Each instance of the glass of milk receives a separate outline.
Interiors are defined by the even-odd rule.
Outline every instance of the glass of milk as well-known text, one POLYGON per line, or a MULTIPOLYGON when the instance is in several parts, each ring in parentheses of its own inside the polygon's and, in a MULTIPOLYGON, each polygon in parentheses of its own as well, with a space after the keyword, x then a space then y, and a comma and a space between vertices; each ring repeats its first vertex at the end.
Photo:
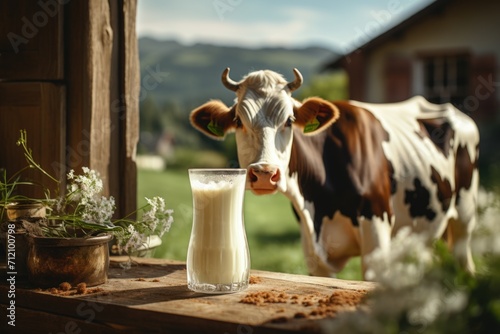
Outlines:
POLYGON ((246 179, 246 169, 188 169, 193 201, 193 222, 187 257, 187 274, 188 288, 196 292, 209 293, 227 293, 236 292, 244 289, 249 285, 250 259, 243 218, 243 203, 246 179))

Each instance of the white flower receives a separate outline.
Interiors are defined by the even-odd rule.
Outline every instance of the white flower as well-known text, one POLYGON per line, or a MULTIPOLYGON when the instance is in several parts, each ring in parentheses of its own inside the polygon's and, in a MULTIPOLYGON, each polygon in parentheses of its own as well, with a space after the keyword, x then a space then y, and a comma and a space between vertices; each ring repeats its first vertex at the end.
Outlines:
POLYGON ((79 201, 79 204, 86 205, 88 201, 91 201, 93 197, 97 196, 102 192, 103 188, 103 184, 97 172, 86 167, 82 167, 83 173, 82 175, 75 175, 74 170, 70 170, 67 176, 69 182, 67 186, 68 192, 68 199, 75 202, 79 201))
POLYGON ((162 220, 161 228, 159 231, 159 236, 161 236, 165 233, 169 231, 172 223, 173 223, 174 219, 173 218, 173 210, 171 209, 169 209, 164 211, 166 218, 162 220))
POLYGON ((410 324, 415 325, 426 325, 432 323, 438 316, 443 307, 442 302, 444 295, 442 287, 435 284, 431 286, 417 286, 412 292, 412 296, 406 300, 406 307, 408 311, 407 317, 410 324))
POLYGON ((99 229, 99 225, 103 227, 102 231, 112 231, 116 238, 119 251, 125 251, 129 254, 147 243, 149 237, 155 235, 160 237, 169 230, 173 220, 173 210, 166 209, 164 199, 159 197, 146 198, 147 204, 143 209, 147 208, 139 221, 131 220, 127 218, 112 220, 115 209, 115 201, 112 196, 108 197, 102 196, 103 183, 97 172, 87 167, 82 167, 83 174, 77 175, 72 169, 67 175, 68 183, 66 196, 57 202, 57 213, 61 215, 57 219, 74 224, 85 229, 99 229))
POLYGON ((113 197, 107 198, 103 196, 99 198, 93 198, 86 201, 83 208, 82 217, 83 221, 90 223, 93 223, 101 225, 109 225, 112 217, 114 213, 115 206, 115 202, 113 197))
POLYGON ((159 197, 153 197, 152 199, 146 198, 147 203, 150 205, 150 209, 147 211, 145 211, 142 217, 142 223, 146 225, 149 230, 153 231, 152 235, 153 234, 157 234, 160 238, 164 233, 168 232, 173 221, 173 210, 169 209, 165 209, 165 203, 163 198, 159 197))
POLYGON ((483 198, 482 202, 483 205, 479 219, 479 223, 473 234, 471 246, 474 255, 479 256, 487 254, 493 254, 500 255, 500 225, 498 222, 498 218, 500 215, 500 203, 499 199, 495 197, 493 193, 480 192, 479 199, 483 198))
POLYGON ((145 237, 135 229, 133 225, 129 225, 127 229, 128 234, 127 237, 122 239, 123 240, 118 240, 119 252, 123 251, 123 250, 130 254, 130 252, 136 249, 137 249, 143 245, 145 241, 145 237))
POLYGON ((159 197, 153 197, 152 199, 146 198, 147 203, 143 208, 144 211, 139 221, 133 222, 126 220, 118 220, 117 224, 120 226, 125 227, 126 230, 124 234, 118 237, 117 236, 119 252, 125 251, 129 254, 135 250, 147 244, 148 238, 154 235, 161 237, 164 233, 168 232, 173 221, 173 210, 165 208, 165 202, 163 198, 159 197))
POLYGON ((380 249, 376 249, 367 257, 367 261, 369 269, 366 274, 367 279, 376 281, 387 287, 396 289, 408 286, 412 286, 420 281, 433 262, 433 258, 432 251, 428 245, 428 239, 426 235, 413 233, 409 227, 405 227, 400 230, 391 242, 391 246, 389 251, 380 249))

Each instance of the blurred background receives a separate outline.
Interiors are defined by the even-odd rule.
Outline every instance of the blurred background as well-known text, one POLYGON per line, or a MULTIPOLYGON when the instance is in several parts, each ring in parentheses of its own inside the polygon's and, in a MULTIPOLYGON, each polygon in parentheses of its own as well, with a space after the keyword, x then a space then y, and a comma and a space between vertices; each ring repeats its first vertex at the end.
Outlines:
MULTIPOLYGON (((197 167, 237 167, 236 149, 233 135, 223 142, 208 139, 191 127, 188 117, 191 110, 210 99, 219 99, 231 106, 235 94, 222 87, 220 76, 224 68, 231 67, 231 78, 238 80, 250 71, 268 69, 281 73, 289 80, 293 78, 292 69, 297 67, 304 76, 304 84, 293 96, 298 99, 315 96, 331 99, 352 99, 376 103, 397 102, 419 94, 436 103, 450 102, 477 121, 482 137, 480 162, 482 207, 490 205, 499 193, 500 177, 500 153, 496 146, 500 141, 500 80, 497 73, 500 60, 500 2, 493 0, 385 0, 340 2, 336 1, 290 1, 282 2, 231 0, 181 1, 140 0, 138 4, 137 28, 141 74, 140 115, 140 140, 138 148, 138 196, 140 205, 144 196, 165 196, 168 205, 175 210, 175 222, 162 244, 154 253, 155 257, 185 260, 191 225, 191 196, 186 168, 197 167)), ((281 195, 258 197, 246 192, 245 219, 252 260, 252 268, 306 274, 305 261, 302 254, 299 229, 287 199, 281 195)), ((339 277, 359 279, 359 259, 353 259, 339 277)))

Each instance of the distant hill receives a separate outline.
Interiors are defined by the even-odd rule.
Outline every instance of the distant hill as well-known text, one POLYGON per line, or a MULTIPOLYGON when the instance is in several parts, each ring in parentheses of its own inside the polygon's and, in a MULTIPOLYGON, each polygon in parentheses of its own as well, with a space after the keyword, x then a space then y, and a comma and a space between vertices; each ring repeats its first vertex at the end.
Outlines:
POLYGON ((338 54, 331 50, 318 47, 294 48, 264 48, 256 49, 205 44, 184 45, 172 40, 158 40, 150 38, 140 38, 139 43, 139 53, 141 65, 142 91, 143 96, 147 95, 153 97, 159 105, 167 101, 172 101, 190 107, 213 98, 221 99, 227 103, 234 99, 234 93, 227 90, 222 84, 220 78, 222 71, 227 67, 231 67, 231 78, 238 80, 251 71, 263 69, 270 69, 282 74, 289 80, 293 79, 292 69, 296 67, 301 71, 306 82, 313 74, 317 73, 319 68, 338 54), (157 76, 157 72, 162 72, 161 76, 157 76), (154 77, 158 85, 154 84, 154 77))
POLYGON ((225 88, 221 82, 221 73, 227 67, 231 68, 231 78, 237 81, 253 70, 270 69, 282 74, 289 80, 294 79, 292 69, 295 67, 299 69, 304 77, 304 86, 308 85, 312 76, 317 73, 320 67, 338 55, 332 51, 324 48, 314 47, 288 49, 284 48, 264 48, 256 49, 205 44, 184 45, 172 40, 158 40, 150 38, 140 38, 139 43, 139 52, 141 73, 140 124, 141 135, 139 145, 139 152, 155 152, 165 156, 169 154, 165 153, 173 142, 176 148, 183 147, 193 148, 202 146, 222 150, 225 144, 215 141, 209 141, 189 124, 189 111, 211 99, 219 99, 230 105, 235 98, 235 94, 225 88))

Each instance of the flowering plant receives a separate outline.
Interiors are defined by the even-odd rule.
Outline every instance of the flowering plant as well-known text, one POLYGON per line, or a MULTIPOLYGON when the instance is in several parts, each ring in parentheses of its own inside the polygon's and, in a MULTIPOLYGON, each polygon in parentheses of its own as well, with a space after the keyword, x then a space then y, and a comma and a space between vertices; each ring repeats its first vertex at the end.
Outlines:
POLYGON ((46 198, 50 198, 50 192, 47 187, 30 180, 26 180, 21 178, 23 172, 29 169, 37 169, 53 181, 58 182, 56 179, 42 169, 41 166, 34 161, 31 151, 27 146, 27 138, 26 131, 21 130, 21 137, 16 144, 23 147, 24 151, 24 155, 28 163, 29 164, 8 177, 7 170, 4 168, 0 168, 0 218, 3 218, 7 207, 14 204, 41 204, 45 203, 45 200, 36 198, 36 199, 27 197, 17 193, 18 187, 21 186, 31 186, 43 188, 46 198))
POLYGON ((465 272, 443 241, 437 241, 432 248, 428 247, 426 236, 410 233, 410 229, 403 229, 395 236, 389 251, 375 250, 368 259, 371 269, 367 274, 369 278, 378 282, 378 287, 369 294, 363 306, 352 312, 339 313, 333 321, 325 323, 325 332, 358 333, 491 333, 492 328, 500 328, 500 226, 497 221, 500 210, 500 201, 493 197, 488 199, 478 227, 473 236, 471 245, 479 268, 475 275, 465 272))
MULTIPOLYGON (((112 234, 115 238, 119 254, 125 252, 129 254, 147 244, 148 238, 155 236, 161 237, 164 233, 168 232, 173 221, 173 210, 166 208, 164 199, 160 197, 146 198, 147 204, 135 211, 122 218, 115 219, 113 218, 116 207, 114 198, 102 196, 103 184, 97 171, 84 167, 81 174, 76 174, 72 168, 67 175, 67 185, 65 194, 54 198, 47 198, 45 202, 49 212, 45 221, 41 222, 39 231, 31 231, 40 236, 49 237, 63 237, 67 238, 93 236, 104 233, 112 234), (139 219, 133 219, 134 214, 141 214, 139 219)), ((29 167, 37 169, 52 180, 57 183, 59 189, 60 181, 51 176, 43 170, 41 166, 34 161, 32 153, 27 144, 27 136, 25 131, 21 131, 21 136, 17 144, 23 147, 29 167)))
POLYGON ((67 175, 68 184, 66 194, 50 201, 52 211, 47 217, 49 221, 56 224, 43 226, 43 236, 74 237, 85 235, 93 235, 101 233, 110 233, 114 235, 119 253, 123 252, 130 253, 146 244, 148 238, 154 235, 161 237, 164 233, 168 232, 173 221, 173 210, 166 209, 164 199, 160 197, 146 198, 147 204, 123 218, 113 219, 114 212, 116 207, 114 198, 102 196, 103 184, 97 172, 86 167, 82 167, 83 173, 78 175, 72 169, 67 175), (134 213, 142 212, 141 219, 135 220, 130 218, 134 213))

